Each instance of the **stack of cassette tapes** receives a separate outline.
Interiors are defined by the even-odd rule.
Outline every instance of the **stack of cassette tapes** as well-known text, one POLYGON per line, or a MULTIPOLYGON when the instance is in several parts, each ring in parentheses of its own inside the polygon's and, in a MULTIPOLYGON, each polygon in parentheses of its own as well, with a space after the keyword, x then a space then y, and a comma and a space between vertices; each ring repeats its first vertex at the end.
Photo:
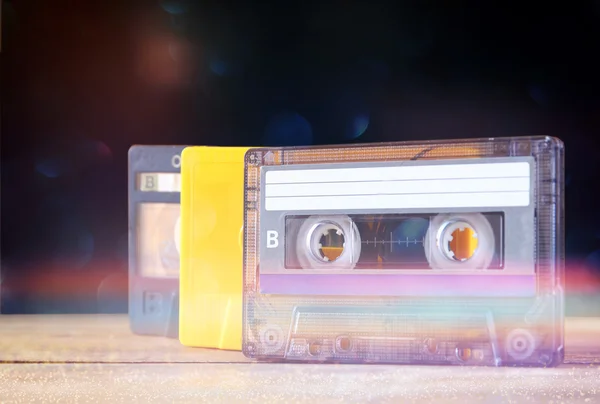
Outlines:
MULTIPOLYGON (((519 366, 557 366, 564 357, 564 188, 563 143, 550 136, 328 146, 259 148, 198 146, 172 149, 181 159, 181 209, 148 203, 141 196, 130 199, 132 241, 130 314, 134 332, 169 330, 172 315, 147 314, 148 295, 161 295, 150 302, 165 301, 178 307, 179 341, 188 346, 241 350, 245 356, 261 361, 519 366), (176 305, 169 296, 180 299, 176 305)), ((157 188, 150 191, 143 173, 130 173, 130 178, 142 178, 129 191, 140 196, 149 191, 161 204, 160 189, 170 189, 167 180, 152 174, 157 188)), ((153 149, 156 157, 145 157, 144 162, 162 161, 169 148, 153 149)), ((149 173, 155 168, 130 162, 130 171, 138 166, 149 173)), ((176 311, 167 305, 165 313, 176 311)))
POLYGON ((176 337, 186 346, 241 350, 242 307, 242 242, 244 159, 248 147, 172 146, 133 146, 129 153, 129 249, 130 253, 129 278, 129 316, 133 333, 176 337))

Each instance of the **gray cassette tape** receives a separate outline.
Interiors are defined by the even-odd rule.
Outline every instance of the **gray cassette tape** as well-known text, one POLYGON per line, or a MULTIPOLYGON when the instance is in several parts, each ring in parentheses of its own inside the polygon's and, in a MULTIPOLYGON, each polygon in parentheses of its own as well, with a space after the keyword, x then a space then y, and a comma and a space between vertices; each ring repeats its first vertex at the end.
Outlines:
POLYGON ((129 149, 129 318, 132 331, 139 334, 168 336, 174 338, 178 338, 179 296, 179 235, 180 199, 180 175, 181 153, 186 146, 153 146, 135 145, 129 149))

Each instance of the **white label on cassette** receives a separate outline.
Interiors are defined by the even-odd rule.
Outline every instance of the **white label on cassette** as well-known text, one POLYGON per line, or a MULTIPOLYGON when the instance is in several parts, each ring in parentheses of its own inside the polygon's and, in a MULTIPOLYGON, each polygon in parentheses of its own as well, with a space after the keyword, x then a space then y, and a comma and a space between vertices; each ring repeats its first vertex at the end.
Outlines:
POLYGON ((265 211, 371 209, 460 208, 503 207, 524 207, 530 205, 531 168, 528 162, 501 162, 480 164, 455 164, 408 166, 403 165, 353 168, 271 170, 265 174, 265 211))
POLYGON ((181 192, 181 175, 178 173, 141 173, 138 178, 139 188, 141 191, 148 192, 181 192))

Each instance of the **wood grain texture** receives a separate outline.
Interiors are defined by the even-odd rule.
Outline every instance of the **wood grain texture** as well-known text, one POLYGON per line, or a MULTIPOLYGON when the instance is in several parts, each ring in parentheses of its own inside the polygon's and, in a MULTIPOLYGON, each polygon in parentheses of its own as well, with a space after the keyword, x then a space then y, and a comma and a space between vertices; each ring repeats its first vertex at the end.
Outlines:
POLYGON ((180 344, 179 340, 162 337, 134 335, 130 330, 127 315, 32 315, 28 316, 14 315, 0 316, 0 362, 90 362, 97 363, 200 362, 249 362, 240 352, 209 349, 188 348, 180 344))
POLYGON ((220 402, 230 403, 265 402, 379 402, 433 402, 437 403, 458 402, 574 402, 589 403, 600 402, 600 318, 568 318, 566 324, 566 363, 559 368, 541 369, 429 366, 267 364, 249 362, 240 352, 187 348, 174 339, 133 335, 129 330, 127 317, 120 315, 76 315, 8 316, 0 316, 0 390, 0 403, 49 402, 220 402))
POLYGON ((570 403, 600 403, 600 367, 537 369, 449 367, 353 365, 223 364, 174 364, 72 364, 64 365, 12 364, 0 365, 0 402, 9 403, 52 402, 59 403, 135 403, 178 402, 201 403, 347 403, 357 402, 388 403, 420 402, 427 403, 570 403))

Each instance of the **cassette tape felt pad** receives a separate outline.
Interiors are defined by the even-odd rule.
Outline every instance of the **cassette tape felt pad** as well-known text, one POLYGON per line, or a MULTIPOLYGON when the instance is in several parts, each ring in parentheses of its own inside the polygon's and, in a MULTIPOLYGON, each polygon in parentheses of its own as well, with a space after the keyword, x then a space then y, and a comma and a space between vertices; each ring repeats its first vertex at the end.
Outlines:
POLYGON ((247 153, 245 168, 245 210, 243 351, 247 356, 264 360, 550 366, 563 361, 563 147, 559 139, 538 137, 320 147, 254 149, 247 153))
POLYGON ((178 336, 179 272, 180 175, 181 153, 185 146, 151 146, 137 145, 130 148, 128 157, 129 163, 129 315, 132 332, 140 334, 168 336, 174 338, 178 336))
POLYGON ((200 347, 241 350, 242 302, 242 247, 244 155, 248 148, 244 147, 189 147, 184 150, 182 160, 182 196, 180 311, 180 329, 179 338, 183 345, 200 347))

